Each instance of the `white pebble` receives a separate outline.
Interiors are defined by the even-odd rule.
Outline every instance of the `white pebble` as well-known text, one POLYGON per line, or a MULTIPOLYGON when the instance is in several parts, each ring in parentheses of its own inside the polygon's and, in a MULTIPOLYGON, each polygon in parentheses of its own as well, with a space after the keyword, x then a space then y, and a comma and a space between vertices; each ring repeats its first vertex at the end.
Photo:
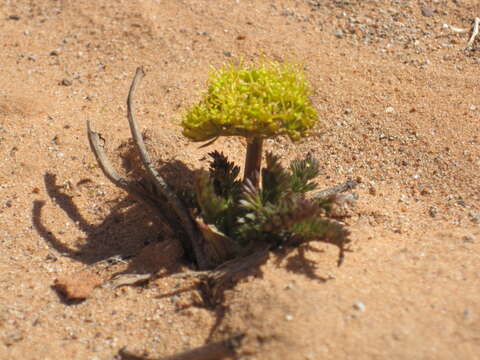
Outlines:
POLYGON ((360 301, 356 301, 353 306, 354 308, 355 309, 361 312, 365 312, 366 308, 365 304, 364 303, 360 301))

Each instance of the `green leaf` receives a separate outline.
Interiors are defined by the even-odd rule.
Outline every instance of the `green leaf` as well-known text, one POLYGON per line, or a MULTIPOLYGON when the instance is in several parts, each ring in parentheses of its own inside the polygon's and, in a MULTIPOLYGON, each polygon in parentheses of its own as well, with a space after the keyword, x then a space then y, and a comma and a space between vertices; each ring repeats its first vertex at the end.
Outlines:
POLYGON ((331 220, 326 218, 316 217, 310 217, 293 225, 291 230, 295 237, 301 238, 304 242, 305 241, 316 239, 327 238, 337 239, 342 238, 346 238, 347 233, 341 224, 336 221, 331 220))
POLYGON ((232 200, 238 197, 241 189, 241 182, 237 179, 240 172, 240 167, 229 161, 224 154, 217 151, 215 151, 208 154, 212 159, 210 163, 210 176, 213 181, 214 187, 217 195, 221 196, 230 200, 232 200))
POLYGON ((280 157, 275 155, 271 152, 267 152, 266 157, 266 167, 262 171, 263 204, 269 202, 274 203, 278 202, 280 199, 290 187, 291 180, 291 176, 282 166, 280 162, 280 157))
POLYGON ((318 160, 313 157, 309 152, 304 159, 297 159, 293 161, 290 166, 290 170, 292 174, 292 186, 291 184, 292 191, 305 193, 314 189, 318 186, 311 181, 319 175, 320 171, 319 164, 318 160))
POLYGON ((207 223, 214 224, 218 222, 219 218, 223 217, 224 213, 228 207, 228 202, 222 197, 217 195, 215 191, 212 179, 205 173, 201 172, 197 172, 195 180, 195 191, 199 207, 203 218, 207 223))

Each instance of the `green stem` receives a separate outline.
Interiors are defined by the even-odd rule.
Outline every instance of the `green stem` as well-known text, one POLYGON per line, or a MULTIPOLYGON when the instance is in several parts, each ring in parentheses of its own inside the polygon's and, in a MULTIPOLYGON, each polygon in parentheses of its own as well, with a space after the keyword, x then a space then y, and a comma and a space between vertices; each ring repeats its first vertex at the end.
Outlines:
POLYGON ((245 164, 244 180, 249 179, 254 186, 258 189, 260 182, 260 175, 262 155, 263 139, 259 137, 255 137, 247 140, 247 150, 245 164))

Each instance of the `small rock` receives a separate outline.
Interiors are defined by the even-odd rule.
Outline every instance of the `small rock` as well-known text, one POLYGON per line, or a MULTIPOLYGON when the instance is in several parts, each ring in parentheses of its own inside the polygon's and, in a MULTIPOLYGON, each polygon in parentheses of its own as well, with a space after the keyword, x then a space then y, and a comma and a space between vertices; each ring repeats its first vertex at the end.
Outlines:
POLYGON ((67 79, 64 79, 60 81, 59 84, 59 85, 64 86, 70 86, 72 85, 72 81, 67 79))
POLYGON ((49 55, 52 56, 59 56, 59 52, 56 50, 54 50, 50 52, 49 55))
POLYGON ((285 316, 285 320, 290 321, 294 320, 293 319, 293 315, 289 314, 288 314, 285 316))
POLYGON ((232 52, 228 51, 223 51, 223 54, 227 57, 232 57, 233 56, 232 52))
POLYGON ((361 312, 365 312, 366 308, 365 304, 364 303, 360 301, 356 301, 353 306, 354 308, 355 309, 361 312))
POLYGON ((340 29, 338 29, 337 31, 336 29, 335 36, 338 38, 343 38, 344 36, 344 32, 340 29))
POLYGON ((16 15, 11 15, 7 18, 10 20, 16 21, 20 20, 20 16, 16 15))
POLYGON ((465 235, 463 238, 463 242, 466 243, 474 243, 475 241, 475 237, 471 235, 465 235))
POLYGON ((437 215, 438 211, 436 207, 434 206, 433 206, 429 208, 429 215, 433 218, 435 218, 437 215))
POLYGON ((377 191, 375 187, 371 186, 370 188, 369 186, 369 193, 370 195, 375 196, 377 193, 377 191))
POLYGON ((55 262, 59 259, 54 255, 55 254, 50 253, 45 257, 45 260, 55 262))
POLYGON ((86 299, 90 296, 94 288, 101 285, 103 283, 102 279, 91 271, 86 270, 81 272, 68 276, 57 278, 54 283, 54 288, 65 296, 67 299, 74 300, 86 299))
POLYGON ((422 15, 426 17, 432 17, 434 13, 434 9, 429 7, 422 7, 421 10, 422 15))
POLYGON ((386 108, 385 111, 387 113, 394 113, 394 108, 390 106, 386 108))
POLYGON ((424 187, 420 192, 420 194, 424 196, 429 195, 433 192, 432 191, 431 188, 427 187, 424 187))

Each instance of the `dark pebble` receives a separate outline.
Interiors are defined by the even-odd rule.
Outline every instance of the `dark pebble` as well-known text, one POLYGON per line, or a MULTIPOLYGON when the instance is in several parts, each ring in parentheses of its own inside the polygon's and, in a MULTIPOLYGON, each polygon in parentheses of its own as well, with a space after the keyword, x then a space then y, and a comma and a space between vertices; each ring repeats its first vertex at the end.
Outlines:
POLYGON ((422 7, 421 10, 422 15, 426 17, 432 17, 434 13, 434 9, 433 9, 429 7, 422 7))
POLYGON ((72 81, 71 81, 67 79, 62 79, 64 80, 60 81, 59 85, 64 86, 70 86, 72 85, 72 81))

